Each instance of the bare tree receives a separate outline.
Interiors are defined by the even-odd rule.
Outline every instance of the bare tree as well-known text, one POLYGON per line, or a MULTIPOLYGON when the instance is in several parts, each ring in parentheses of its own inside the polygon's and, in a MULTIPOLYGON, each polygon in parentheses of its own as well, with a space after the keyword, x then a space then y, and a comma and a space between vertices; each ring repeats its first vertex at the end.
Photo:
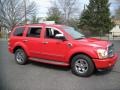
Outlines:
POLYGON ((69 22, 70 18, 74 16, 74 14, 78 11, 79 7, 78 9, 79 6, 77 6, 81 4, 79 4, 79 0, 56 0, 56 3, 58 7, 62 12, 64 16, 64 22, 67 23, 69 22))
POLYGON ((26 16, 28 16, 32 15, 35 11, 35 3, 34 2, 30 3, 27 2, 25 7, 25 5, 24 0, 0 0, 0 20, 2 27, 4 27, 10 30, 11 29, 16 25, 17 25, 23 21, 25 17, 25 12, 26 14, 26 16))
POLYGON ((35 24, 39 23, 40 19, 40 18, 35 15, 37 14, 35 14, 31 16, 31 20, 30 20, 32 24, 35 24))
POLYGON ((110 1, 115 1, 120 2, 120 0, 112 0, 110 1))
POLYGON ((46 20, 51 21, 56 21, 54 22, 60 24, 62 20, 62 17, 61 12, 57 7, 56 5, 53 6, 48 9, 47 17, 46 20))

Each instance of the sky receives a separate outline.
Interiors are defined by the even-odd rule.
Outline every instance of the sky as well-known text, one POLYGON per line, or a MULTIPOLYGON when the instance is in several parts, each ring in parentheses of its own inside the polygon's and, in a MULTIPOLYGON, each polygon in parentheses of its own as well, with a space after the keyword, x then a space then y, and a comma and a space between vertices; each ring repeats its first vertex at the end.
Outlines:
MULTIPOLYGON (((55 0, 30 0, 33 1, 36 3, 38 11, 37 14, 37 16, 42 17, 43 17, 47 16, 48 8, 50 8, 51 7, 53 3, 51 3, 55 0)), ((115 10, 120 6, 120 0, 109 0, 110 4, 111 2, 110 8, 111 14, 114 15, 115 14, 115 10)), ((80 8, 80 11, 81 13, 84 7, 84 4, 88 4, 89 2, 89 0, 80 0, 80 6, 79 4, 80 8)))

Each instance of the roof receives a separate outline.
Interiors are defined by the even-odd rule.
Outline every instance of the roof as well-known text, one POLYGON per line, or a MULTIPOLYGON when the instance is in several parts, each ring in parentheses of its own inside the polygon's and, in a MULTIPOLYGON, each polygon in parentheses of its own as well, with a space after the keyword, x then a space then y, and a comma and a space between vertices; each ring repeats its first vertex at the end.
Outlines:
POLYGON ((119 32, 120 34, 120 26, 118 25, 117 25, 109 32, 119 32))

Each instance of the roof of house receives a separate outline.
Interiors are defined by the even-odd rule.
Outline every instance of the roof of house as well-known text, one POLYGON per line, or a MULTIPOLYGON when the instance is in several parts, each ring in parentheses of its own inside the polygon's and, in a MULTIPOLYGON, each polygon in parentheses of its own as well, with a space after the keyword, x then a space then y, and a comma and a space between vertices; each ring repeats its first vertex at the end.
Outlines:
POLYGON ((117 25, 114 27, 113 28, 110 32, 119 32, 120 34, 120 25, 117 25))

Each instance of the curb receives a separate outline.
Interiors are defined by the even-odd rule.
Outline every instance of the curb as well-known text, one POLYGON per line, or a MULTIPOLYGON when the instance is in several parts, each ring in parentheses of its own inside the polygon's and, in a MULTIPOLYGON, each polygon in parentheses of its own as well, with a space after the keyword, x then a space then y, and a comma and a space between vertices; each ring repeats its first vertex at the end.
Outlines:
POLYGON ((0 39, 0 41, 8 41, 8 39, 0 39))

